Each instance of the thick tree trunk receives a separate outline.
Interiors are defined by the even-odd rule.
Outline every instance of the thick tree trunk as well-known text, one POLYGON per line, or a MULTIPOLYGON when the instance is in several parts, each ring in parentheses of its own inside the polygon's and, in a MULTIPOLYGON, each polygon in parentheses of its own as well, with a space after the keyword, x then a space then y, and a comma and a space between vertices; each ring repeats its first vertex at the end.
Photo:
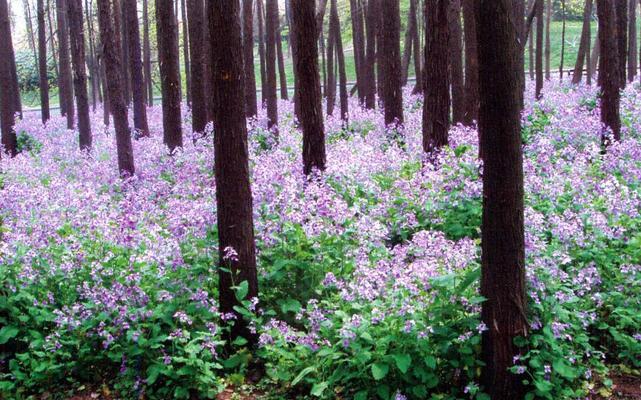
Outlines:
POLYGON ((461 0, 450 0, 449 15, 448 25, 449 25, 449 52, 451 87, 453 124, 463 123, 465 115, 465 95, 463 71, 463 56, 462 39, 461 16, 461 0))
POLYGON ((7 0, 0 0, 0 35, 3 39, 0 42, 0 120, 1 142, 5 151, 13 157, 17 151, 17 143, 16 134, 14 129, 15 119, 15 108, 11 64, 13 60, 11 56, 13 52, 12 47, 13 47, 8 5, 7 0))
POLYGON ((291 8, 293 24, 294 66, 296 73, 298 95, 300 104, 300 122, 303 133, 303 172, 308 175, 315 170, 324 171, 326 162, 325 138, 322 111, 320 81, 318 62, 317 36, 309 33, 318 31, 317 22, 315 18, 314 3, 307 0, 291 0, 291 8))
MULTIPOLYGON (((204 32, 203 28, 204 20, 202 11, 205 3, 201 0, 187 0, 187 13, 189 22, 188 26, 189 30, 189 44, 191 59, 190 67, 191 71, 191 83, 190 87, 191 93, 192 125, 192 129, 194 133, 203 133, 207 124, 207 102, 204 83, 206 80, 204 64, 205 63, 204 46, 204 41, 209 39, 204 37, 204 32)), ((251 10, 251 0, 249 2, 250 12, 251 10)))
POLYGON ((625 88, 626 84, 627 52, 628 14, 628 0, 615 0, 616 5, 615 6, 617 37, 618 58, 618 62, 620 85, 621 88, 625 88))
POLYGON ((129 70, 130 61, 129 56, 129 38, 128 17, 126 14, 124 0, 116 0, 118 4, 120 12, 119 17, 116 21, 116 25, 120 26, 120 31, 122 58, 123 61, 122 66, 122 72, 124 81, 123 88, 126 104, 129 105, 132 101, 132 92, 130 75, 129 70))
POLYGON ((147 104, 152 107, 154 103, 153 96, 152 70, 151 61, 151 53, 150 38, 149 27, 148 4, 148 0, 143 0, 143 55, 144 73, 146 90, 147 100, 147 104))
POLYGON ((484 390, 494 400, 522 399, 526 391, 522 377, 511 372, 515 357, 519 355, 519 348, 513 343, 516 337, 527 336, 528 322, 526 318, 524 220, 524 183, 519 101, 522 78, 518 53, 522 51, 512 21, 510 0, 479 0, 478 25, 480 96, 479 126, 484 147, 482 241, 482 265, 481 294, 487 299, 482 306, 482 319, 488 329, 482 333, 482 358, 484 362, 481 379, 484 390))
POLYGON ((72 81, 71 64, 69 49, 69 37, 67 21, 66 6, 66 0, 56 0, 57 8, 58 39, 59 43, 58 54, 59 52, 59 64, 60 72, 58 81, 58 85, 60 96, 60 107, 62 115, 67 117, 67 129, 73 129, 74 125, 73 85, 72 81))
POLYGON ((258 26, 258 43, 260 67, 261 89, 261 107, 265 107, 265 103, 267 88, 266 90, 267 82, 266 72, 265 47, 264 17, 263 6, 263 0, 256 0, 257 28, 258 26))
POLYGON ((552 11, 552 0, 547 0, 545 15, 545 79, 550 81, 550 60, 551 50, 550 45, 551 47, 550 40, 550 27, 552 11))
POLYGON ((638 50, 637 43, 637 0, 629 0, 629 8, 628 10, 629 16, 628 48, 628 81, 633 82, 637 72, 637 54, 638 50))
POLYGON ((423 111, 423 150, 430 155, 448 143, 450 98, 449 85, 448 62, 448 22, 449 0, 425 0, 425 6, 424 10, 426 23, 425 46, 425 76, 424 81, 425 89, 423 111))
POLYGON ((278 62, 278 72, 280 84, 280 95, 282 100, 288 100, 287 79, 285 69, 285 64, 282 46, 282 37, 280 23, 279 24, 276 36, 276 43, 278 62))
POLYGON ((464 35, 465 41, 465 114, 463 119, 463 123, 468 126, 472 125, 478 118, 479 97, 478 68, 478 55, 477 36, 476 21, 474 9, 475 5, 475 0, 463 0, 464 35))
POLYGON ((72 61, 73 65, 73 79, 78 117, 79 145, 81 150, 90 151, 92 146, 92 137, 89 113, 89 107, 87 87, 87 80, 85 64, 85 47, 83 23, 82 0, 67 0, 69 29, 72 61))
POLYGON ((414 66, 415 80, 416 78, 415 86, 413 90, 413 94, 423 93, 423 82, 422 57, 420 35, 419 33, 421 25, 419 21, 422 23, 423 19, 417 17, 423 14, 418 12, 420 3, 420 0, 410 0, 411 2, 415 2, 414 22, 415 28, 413 31, 413 35, 412 40, 413 44, 414 66))
POLYGON ((243 0, 243 44, 245 99, 245 105, 246 117, 251 118, 257 114, 257 107, 256 84, 254 65, 254 38, 253 27, 254 23, 253 12, 253 0, 243 0))
POLYGON ((517 54, 518 60, 518 67, 521 72, 521 79, 520 81, 521 87, 519 91, 519 105, 520 109, 524 109, 524 95, 526 78, 525 71, 525 39, 523 39, 526 29, 525 19, 524 18, 526 14, 526 7, 525 0, 515 0, 511 3, 513 4, 512 12, 514 16, 516 29, 519 40, 520 50, 517 54))
POLYGON ((366 85, 365 80, 366 73, 365 68, 366 63, 365 50, 364 23, 364 17, 362 1, 360 0, 350 0, 353 44, 355 65, 356 69, 356 76, 359 100, 361 104, 365 104, 365 93, 364 86, 366 85))
POLYGON ((128 37, 129 74, 131 78, 131 83, 133 99, 134 127, 137 131, 139 136, 146 137, 150 135, 147 118, 145 100, 145 87, 142 66, 139 25, 136 0, 123 0, 123 6, 125 10, 125 15, 127 19, 128 37))
POLYGON ((404 124, 401 67, 400 40, 400 13, 398 0, 380 0, 381 14, 385 16, 382 20, 382 24, 379 30, 378 42, 380 54, 379 59, 382 77, 380 90, 384 108, 384 116, 386 125, 404 124))
POLYGON ((592 5, 592 0, 585 0, 582 30, 579 48, 578 50, 576 63, 574 69, 572 83, 576 85, 581 82, 584 66, 585 64, 589 69, 590 63, 585 60, 590 57, 590 45, 591 27, 592 5))
POLYGON ((266 88, 265 98, 267 106, 268 128, 271 129, 276 137, 278 136, 278 110, 277 95, 276 58, 277 54, 276 45, 278 25, 278 7, 277 0, 266 0, 266 22, 265 26, 266 30, 266 76, 267 80, 265 88, 266 88))
POLYGON ((365 82, 364 86, 365 96, 365 106, 369 109, 374 109, 376 105, 376 74, 375 70, 376 64, 376 41, 379 10, 379 0, 368 0, 367 11, 367 21, 366 28, 367 42, 366 51, 365 82))
POLYGON ((544 13, 544 0, 535 0, 537 9, 536 14, 537 25, 536 26, 536 72, 535 95, 536 99, 540 99, 542 95, 544 73, 543 70, 543 51, 544 19, 543 21, 544 13))
POLYGON ((106 73, 106 78, 105 83, 107 87, 109 95, 109 106, 113 116, 115 129, 119 171, 122 176, 132 176, 135 172, 134 160, 132 144, 127 115, 127 109, 122 90, 123 81, 122 83, 120 60, 121 48, 117 38, 113 24, 112 15, 120 11, 114 6, 113 10, 110 6, 110 0, 98 0, 101 41, 103 44, 103 57, 106 73))
POLYGON ((601 121, 606 129, 602 135, 602 143, 605 148, 613 140, 619 141, 621 137, 620 134, 621 127, 620 112, 620 90, 621 80, 619 62, 621 60, 620 55, 610 50, 617 47, 620 43, 619 29, 615 5, 618 0, 597 0, 598 30, 598 34, 600 50, 598 81, 601 91, 600 103, 601 107, 601 121))
POLYGON ((181 104, 178 30, 174 13, 173 0, 156 0, 156 10, 158 53, 160 68, 162 99, 164 142, 172 153, 178 147, 182 147, 183 143, 181 123, 181 104))
POLYGON ((330 19, 330 29, 333 33, 338 66, 339 84, 339 95, 340 101, 341 117, 345 123, 347 123, 349 114, 348 107, 348 99, 347 80, 345 63, 342 39, 339 14, 338 15, 337 0, 331 0, 330 19))
POLYGON ((38 54, 39 76, 39 80, 41 116, 43 124, 47 122, 50 118, 49 99, 49 87, 47 65, 47 55, 46 36, 45 25, 44 2, 43 0, 37 0, 38 39, 38 54))
POLYGON ((217 213, 217 221, 219 241, 219 300, 221 313, 235 313, 237 318, 232 328, 230 341, 241 335, 254 344, 256 337, 250 331, 246 321, 234 308, 240 305, 233 287, 247 281, 246 301, 258 297, 258 284, 256 266, 256 255, 253 222, 253 204, 250 183, 249 160, 245 114, 239 111, 245 109, 243 54, 240 50, 242 43, 239 10, 240 6, 238 0, 217 0, 207 2, 210 37, 205 39, 211 41, 211 53, 208 57, 212 60, 213 117, 215 130, 214 140, 217 213))

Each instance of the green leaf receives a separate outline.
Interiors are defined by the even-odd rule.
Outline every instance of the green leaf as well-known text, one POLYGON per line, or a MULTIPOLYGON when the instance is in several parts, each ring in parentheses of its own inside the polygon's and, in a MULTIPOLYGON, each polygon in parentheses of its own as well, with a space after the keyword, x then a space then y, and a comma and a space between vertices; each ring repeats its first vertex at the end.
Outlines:
POLYGON ((374 363, 371 367, 371 371, 373 376, 375 380, 380 380, 382 379, 388 374, 389 370, 389 365, 385 363, 374 363))
POLYGON ((283 313, 287 313, 290 312, 295 313, 299 312, 302 307, 301 303, 295 299, 288 298, 288 299, 281 302, 280 306, 283 313))
POLYGON ((322 382, 320 383, 314 384, 311 390, 310 394, 317 397, 321 397, 323 393, 328 386, 328 382, 322 382))
POLYGON ((5 344, 11 339, 15 337, 16 337, 19 332, 19 329, 13 326, 6 326, 1 329, 0 330, 0 344, 5 344))
POLYGON ((411 364, 412 360, 411 356, 407 354, 394 354, 393 357, 397 367, 403 374, 407 373, 408 370, 411 364))
POLYGON ((235 288, 236 292, 236 297, 238 301, 241 301, 245 299, 248 293, 248 283, 247 281, 243 281, 235 288))
POLYGON ((437 361, 435 357, 431 356, 427 356, 424 360, 426 366, 431 369, 433 370, 436 369, 437 363, 437 361))
POLYGON ((302 370, 291 383, 292 386, 294 386, 300 382, 304 377, 310 373, 315 371, 315 367, 311 366, 302 370))
POLYGON ((354 396, 354 400, 367 400, 367 396, 368 392, 364 390, 357 392, 354 396))
POLYGON ((568 379, 572 379, 576 378, 576 374, 574 369, 570 366, 568 362, 563 359, 558 359, 553 362, 553 370, 563 377, 568 379))

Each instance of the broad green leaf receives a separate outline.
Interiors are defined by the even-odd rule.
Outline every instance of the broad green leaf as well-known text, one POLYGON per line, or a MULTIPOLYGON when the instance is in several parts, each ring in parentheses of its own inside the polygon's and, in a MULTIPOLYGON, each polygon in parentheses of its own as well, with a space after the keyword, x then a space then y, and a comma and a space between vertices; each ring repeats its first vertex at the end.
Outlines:
POLYGON ((389 368, 388 364, 384 363, 373 363, 371 367, 371 371, 373 376, 375 380, 380 380, 384 378, 388 373, 389 372, 389 368))
POLYGON ((5 344, 11 339, 15 337, 16 337, 19 332, 19 329, 13 326, 6 326, 1 329, 0 330, 0 344, 5 344))
POLYGON ((394 354, 393 357, 397 367, 403 374, 407 373, 408 370, 411 364, 412 360, 411 356, 408 354, 394 354))

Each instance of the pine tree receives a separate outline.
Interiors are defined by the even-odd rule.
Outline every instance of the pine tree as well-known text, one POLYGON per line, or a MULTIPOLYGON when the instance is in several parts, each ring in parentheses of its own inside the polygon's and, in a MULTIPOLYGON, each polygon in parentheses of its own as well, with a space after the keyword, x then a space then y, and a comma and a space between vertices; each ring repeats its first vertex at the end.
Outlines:
POLYGON ((39 77, 40 100, 41 106, 41 114, 42 122, 45 123, 50 119, 49 96, 49 86, 47 64, 47 49, 46 40, 45 21, 44 0, 37 0, 38 39, 38 55, 39 77))
POLYGON ((621 70, 619 66, 620 55, 610 50, 618 47, 619 41, 615 2, 619 0, 597 0, 598 30, 598 38, 600 49, 598 82, 601 89, 600 106, 601 104, 601 122, 608 131, 604 131, 602 135, 602 142, 604 147, 607 147, 611 139, 620 140, 621 121, 620 118, 620 91, 621 77, 619 74, 621 70))
POLYGON ((150 135, 147 118, 145 91, 141 53, 139 25, 136 0, 123 0, 123 5, 127 19, 128 37, 129 75, 131 79, 132 94, 133 98, 134 127, 137 131, 139 136, 145 137, 150 135))
POLYGON ((192 128, 193 132, 203 132, 207 124, 207 103, 204 83, 206 82, 205 69, 205 52, 204 41, 205 41, 203 25, 204 21, 203 15, 204 3, 202 0, 187 0, 187 14, 189 21, 188 27, 189 31, 189 44, 191 60, 190 66, 191 70, 191 94, 192 128))
POLYGON ((404 120, 403 113, 402 80, 400 45, 400 13, 398 0, 380 0, 380 13, 385 16, 382 20, 382 25, 379 30, 379 35, 377 39, 379 44, 379 62, 381 66, 382 82, 380 89, 384 110, 384 116, 386 125, 395 124, 403 124, 404 120))
POLYGON ((278 5, 277 0, 266 0, 266 77, 267 81, 265 86, 266 90, 265 97, 267 108, 268 126, 278 137, 278 110, 277 95, 276 60, 277 53, 276 46, 279 19, 278 14, 278 5))
POLYGON ((0 42, 0 120, 1 142, 5 152, 14 157, 17 152, 17 140, 14 128, 15 120, 15 102, 13 88, 12 69, 13 57, 12 59, 13 49, 11 27, 9 17, 9 12, 7 0, 0 0, 0 34, 3 38, 0 42))
POLYGON ((92 145, 92 137, 89 113, 89 105, 87 87, 87 80, 85 62, 85 45, 83 23, 82 0, 67 0, 68 21, 73 69, 73 80, 76 102, 78 118, 79 144, 81 150, 90 150, 92 145))
POLYGON ((242 0, 243 10, 243 51, 245 71, 244 72, 246 116, 250 118, 257 114, 256 80, 254 66, 254 40, 253 27, 254 23, 253 12, 253 0, 242 0))

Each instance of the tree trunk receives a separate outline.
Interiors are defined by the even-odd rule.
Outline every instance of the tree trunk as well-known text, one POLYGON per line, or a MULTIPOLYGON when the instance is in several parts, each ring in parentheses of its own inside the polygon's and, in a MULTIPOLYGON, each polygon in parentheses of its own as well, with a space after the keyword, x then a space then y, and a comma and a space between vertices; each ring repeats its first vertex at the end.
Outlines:
POLYGON ((339 84, 339 91, 341 115, 342 120, 346 123, 348 122, 348 99, 347 80, 345 63, 339 15, 336 0, 331 0, 330 19, 330 31, 333 31, 338 66, 339 84))
POLYGON ((450 0, 449 15, 449 51, 450 69, 452 104, 452 115, 454 124, 462 123, 465 117, 465 95, 463 71, 463 58, 461 18, 461 0, 450 0))
POLYGON ((149 29, 148 0, 143 0, 143 56, 144 72, 147 100, 147 104, 152 107, 154 103, 153 87, 152 78, 151 55, 150 36, 149 29))
POLYGON ((588 84, 591 84, 591 80, 593 75, 597 70, 597 68, 600 56, 600 47, 601 49, 598 33, 597 34, 597 35, 592 53, 591 54, 590 70, 588 72, 588 84))
POLYGON ((282 38, 280 22, 279 24, 276 36, 276 46, 277 50, 278 64, 280 87, 280 95, 282 100, 288 100, 287 79, 285 69, 285 64, 282 46, 282 38))
POLYGON ((120 14, 119 22, 115 23, 120 26, 120 34, 122 49, 122 72, 124 81, 123 88, 126 104, 129 105, 132 101, 132 96, 131 79, 129 71, 130 60, 129 57, 129 38, 128 17, 126 14, 124 0, 117 0, 119 4, 120 14))
POLYGON ((134 127, 137 131, 139 136, 147 138, 150 134, 147 120, 145 100, 145 87, 142 68, 140 37, 138 15, 137 11, 136 0, 123 0, 123 6, 127 20, 126 25, 128 29, 128 41, 129 75, 131 78, 131 84, 133 97, 134 127))
POLYGON ((92 4, 87 0, 85 0, 85 16, 88 34, 89 54, 87 62, 90 75, 91 88, 92 88, 91 92, 92 110, 95 112, 99 95, 99 88, 98 86, 100 73, 97 67, 97 62, 93 23, 92 18, 93 20, 92 4))
POLYGON ((404 41, 404 48, 402 58, 402 86, 406 86, 408 79, 410 62, 412 53, 413 43, 413 29, 416 29, 415 25, 415 15, 413 19, 412 15, 413 11, 415 14, 415 0, 410 0, 410 7, 408 12, 407 25, 404 41))
POLYGON ((381 19, 382 24, 379 30, 378 40, 380 53, 379 60, 381 67, 381 85, 380 90, 384 108, 385 125, 393 125, 397 124, 401 125, 404 123, 402 87, 400 41, 400 13, 398 0, 381 0, 380 7, 380 13, 386 17, 381 19))
MULTIPOLYGON (((100 63, 101 71, 101 79, 103 83, 104 81, 103 88, 103 123, 105 127, 109 126, 110 122, 110 113, 111 115, 109 96, 109 90, 107 82, 107 77, 105 61, 104 54, 104 48, 102 54, 100 63)), ((102 37, 101 40, 102 43, 102 37)))
POLYGON ((267 88, 266 90, 267 82, 266 71, 265 48, 264 16, 263 9, 263 0, 257 0, 256 5, 258 33, 258 44, 260 64, 261 92, 261 107, 265 107, 265 103, 267 88))
POLYGON ((633 82, 637 72, 637 54, 638 50, 637 43, 637 0, 629 0, 629 8, 628 10, 629 16, 628 48, 628 81, 633 82))
MULTIPOLYGON (((528 46, 529 68, 529 76, 530 80, 535 80, 535 70, 534 65, 535 65, 534 42, 534 34, 530 34, 528 40, 528 46)), ((538 0, 529 0, 528 10, 532 7, 536 8, 538 0)))
POLYGON ((333 115, 333 112, 336 100, 336 80, 334 56, 335 56, 334 39, 334 32, 331 26, 331 17, 330 19, 330 25, 328 34, 327 49, 327 69, 328 73, 327 78, 327 86, 325 90, 327 105, 326 107, 327 115, 333 115))
POLYGON ((46 36, 45 25, 44 4, 44 0, 37 0, 38 39, 38 54, 39 76, 39 82, 41 110, 41 116, 43 124, 47 122, 50 118, 49 99, 49 87, 47 65, 47 57, 46 36))
POLYGON ((232 328, 230 341, 240 336, 255 344, 256 336, 251 333, 246 320, 234 308, 239 305, 234 287, 246 281, 248 290, 244 300, 250 300, 258 297, 258 284, 256 266, 256 256, 253 221, 253 204, 250 182, 249 160, 245 114, 238 111, 245 109, 243 53, 238 50, 242 47, 241 24, 239 13, 240 3, 236 0, 207 1, 210 38, 211 47, 213 104, 215 167, 218 237, 219 235, 219 300, 221 313, 235 313, 237 318, 232 328))
POLYGON ((572 84, 576 85, 581 82, 584 66, 585 64, 589 69, 590 65, 589 61, 586 64, 586 59, 590 57, 590 45, 591 27, 592 5, 592 0, 585 0, 585 5, 584 9, 582 30, 580 43, 577 55, 577 58, 573 74, 572 84))
POLYGON ((601 111, 601 121, 605 128, 606 128, 602 134, 602 143, 604 148, 608 146, 612 139, 619 141, 621 125, 619 105, 620 105, 620 92, 621 78, 619 74, 622 69, 619 67, 620 55, 609 50, 615 48, 620 44, 619 29, 615 5, 618 0, 597 0, 598 32, 600 51, 598 81, 601 91, 600 101, 601 111))
POLYGON ((537 9, 536 12, 536 21, 537 19, 536 32, 536 80, 535 95, 536 99, 541 99, 542 95, 544 73, 543 70, 543 51, 544 19, 543 21, 544 13, 544 0, 535 0, 537 9))
POLYGON ((521 111, 519 102, 522 78, 518 53, 522 51, 519 45, 511 14, 512 4, 510 0, 480 0, 478 12, 479 71, 480 93, 479 127, 484 145, 482 244, 482 266, 481 293, 487 300, 483 303, 481 317, 488 329, 482 333, 482 357, 484 364, 481 376, 483 388, 493 400, 523 399, 526 391, 522 377, 511 372, 515 357, 519 355, 519 349, 514 343, 515 338, 527 335, 526 302, 524 227, 524 191, 523 162, 520 119, 521 111))
POLYGON ((449 0, 425 0, 425 6, 424 10, 426 23, 425 46, 425 76, 424 80, 425 88, 423 111, 423 149, 428 155, 448 144, 449 117, 450 101, 448 64, 448 22, 449 0))
POLYGON ((291 0, 291 8, 294 32, 293 48, 295 75, 298 80, 297 87, 300 105, 300 122, 303 133, 303 169, 305 174, 309 175, 315 170, 324 171, 326 162, 325 143, 325 138, 322 111, 319 69, 318 62, 317 36, 309 32, 318 32, 317 22, 315 18, 314 3, 307 0, 291 0))
POLYGON ((181 7, 183 42, 183 56, 185 72, 185 82, 186 86, 185 90, 187 103, 190 107, 192 104, 192 97, 191 92, 192 81, 191 77, 190 56, 190 40, 188 34, 188 30, 191 23, 188 19, 188 17, 186 9, 185 0, 181 0, 181 7))
POLYGON ((267 106, 268 128, 273 131, 274 135, 278 137, 278 110, 277 95, 276 58, 277 54, 276 47, 278 24, 278 7, 277 0, 266 0, 266 22, 265 26, 266 32, 266 79, 267 77, 265 98, 267 106))
POLYGON ((156 0, 156 14, 157 28, 158 56, 160 67, 163 121, 164 142, 172 154, 177 147, 182 147, 183 143, 181 123, 181 104, 178 30, 174 13, 173 0, 156 0))
POLYGON ((552 9, 552 0, 547 0, 546 10, 545 15, 546 20, 545 23, 545 79, 550 81, 550 57, 551 53, 550 42, 550 28, 552 9))
POLYGON ((103 57, 106 73, 106 78, 105 83, 108 89, 109 97, 109 106, 113 116, 115 129, 119 171, 122 176, 132 176, 135 172, 133 152, 131 137, 128 123, 127 110, 122 89, 123 81, 122 83, 120 60, 121 48, 116 35, 112 20, 112 15, 119 12, 118 7, 110 8, 110 0, 98 0, 99 12, 99 21, 101 37, 101 41, 103 45, 103 57))
MULTIPOLYGON (((415 2, 414 20, 414 24, 415 28, 413 31, 413 36, 412 40, 413 44, 414 66, 415 78, 416 79, 415 86, 413 90, 413 94, 423 93, 423 75, 422 66, 421 47, 422 49, 419 33, 421 24, 419 24, 419 20, 418 16, 423 14, 418 12, 420 0, 410 0, 411 2, 415 2)), ((422 23, 422 18, 420 20, 422 23)))
POLYGON ((253 0, 243 0, 243 38, 244 72, 245 96, 245 103, 246 117, 250 118, 257 115, 257 107, 256 84, 254 65, 254 40, 253 27, 254 23, 253 12, 253 0))
POLYGON ((34 31, 33 26, 31 9, 30 5, 29 0, 23 0, 27 35, 30 50, 31 50, 34 56, 34 64, 38 62, 38 59, 36 51, 34 31))
POLYGON ((375 70, 376 60, 376 44, 377 26, 379 11, 379 0, 368 0, 367 11, 367 17, 366 32, 367 36, 365 76, 365 105, 367 109, 374 109, 376 105, 376 74, 375 70))
POLYGON ((478 54, 476 21, 474 12, 475 0, 463 0, 464 35, 465 41, 465 114, 462 122, 467 126, 471 126, 478 117, 479 98, 478 67, 478 54))
POLYGON ((8 5, 7 0, 0 0, 0 34, 3 38, 0 42, 0 120, 1 142, 5 151, 13 157, 17 152, 17 143, 16 134, 14 129, 15 119, 15 105, 14 100, 12 71, 11 64, 13 60, 11 56, 13 53, 12 47, 13 47, 8 5))
POLYGON ((628 0, 616 0, 615 10, 616 20, 617 38, 618 58, 618 62, 620 85, 621 88, 625 88, 626 84, 627 51, 628 15, 628 0))
POLYGON ((561 0, 562 14, 562 26, 561 43, 562 41, 561 47, 560 64, 559 69, 560 81, 563 81, 565 52, 566 25, 566 5, 565 0, 561 0))
POLYGON ((82 0, 67 0, 68 16, 70 38, 71 52, 73 67, 73 80, 78 116, 79 146, 81 150, 90 151, 92 146, 92 137, 89 113, 89 107, 87 87, 87 80, 85 64, 85 47, 83 23, 82 0))
MULTIPOLYGON (((191 72, 191 80, 190 91, 192 115, 192 129, 194 133, 203 133, 207 124, 207 103, 204 84, 206 80, 204 64, 205 63, 204 50, 204 41, 209 39, 204 37, 204 32, 203 28, 204 20, 203 16, 204 2, 201 0, 187 0, 187 11, 189 35, 188 41, 189 45, 191 60, 190 66, 191 72)), ((249 5, 251 11, 251 0, 249 5)))
POLYGON ((366 59, 365 55, 363 9, 361 0, 350 0, 352 29, 353 35, 352 34, 354 53, 354 57, 356 73, 356 78, 358 91, 359 101, 361 104, 365 104, 365 93, 364 89, 366 72, 365 71, 366 59))
POLYGON ((58 54, 59 52, 59 64, 60 72, 58 81, 58 85, 60 96, 60 107, 62 115, 66 117, 68 129, 73 129, 74 125, 74 114, 73 95, 71 65, 69 50, 69 37, 67 21, 66 6, 66 0, 56 0, 57 8, 58 39, 59 43, 58 54))

